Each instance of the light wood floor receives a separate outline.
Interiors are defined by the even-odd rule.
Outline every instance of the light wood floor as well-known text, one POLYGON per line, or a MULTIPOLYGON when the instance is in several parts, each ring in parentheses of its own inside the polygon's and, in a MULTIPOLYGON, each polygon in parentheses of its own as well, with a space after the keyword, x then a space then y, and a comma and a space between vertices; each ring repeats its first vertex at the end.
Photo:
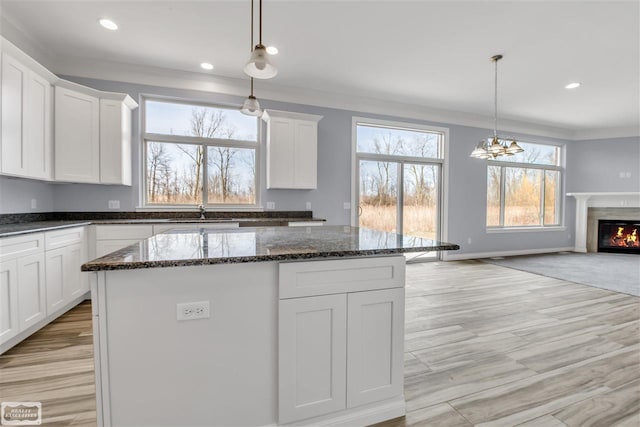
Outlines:
MULTIPOLYGON (((640 426, 640 298, 594 288, 483 263, 463 262, 412 264, 407 267, 405 365, 405 393, 408 416, 379 424, 386 427, 415 425, 440 427, 453 426, 595 426, 599 427, 640 426)), ((45 426, 96 425, 92 357, 90 304, 84 303, 0 357, 0 400, 42 401, 45 426)))

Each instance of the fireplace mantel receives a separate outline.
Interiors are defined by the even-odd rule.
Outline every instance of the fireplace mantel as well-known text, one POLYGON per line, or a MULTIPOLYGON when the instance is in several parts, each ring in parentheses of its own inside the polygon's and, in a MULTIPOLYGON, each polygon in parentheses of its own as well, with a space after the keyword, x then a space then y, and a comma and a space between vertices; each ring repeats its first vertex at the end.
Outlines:
POLYGON ((613 208, 620 207, 640 207, 640 192, 581 192, 577 193, 567 193, 567 196, 573 196, 576 200, 575 242, 575 252, 587 252, 587 223, 588 207, 594 207, 605 208, 609 207, 613 208))

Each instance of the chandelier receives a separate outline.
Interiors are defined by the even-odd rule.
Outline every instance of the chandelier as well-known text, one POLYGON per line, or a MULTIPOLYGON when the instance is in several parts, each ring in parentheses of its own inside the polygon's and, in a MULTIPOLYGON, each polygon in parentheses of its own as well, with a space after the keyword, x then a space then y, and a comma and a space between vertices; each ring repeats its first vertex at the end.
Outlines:
POLYGON ((495 55, 490 59, 495 63, 494 84, 494 127, 493 136, 480 141, 470 155, 470 157, 482 159, 490 159, 505 156, 510 156, 525 151, 518 144, 514 138, 505 138, 498 136, 498 120, 497 107, 498 65, 498 61, 504 57, 501 55, 495 55))

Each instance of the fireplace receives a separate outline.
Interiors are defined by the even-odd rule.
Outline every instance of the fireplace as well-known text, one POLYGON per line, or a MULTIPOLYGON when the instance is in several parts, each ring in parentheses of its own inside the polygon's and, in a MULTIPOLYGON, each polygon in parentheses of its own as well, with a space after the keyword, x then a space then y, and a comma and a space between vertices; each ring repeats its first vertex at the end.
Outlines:
POLYGON ((598 252, 625 253, 629 253, 640 254, 640 221, 608 220, 598 220, 598 252))

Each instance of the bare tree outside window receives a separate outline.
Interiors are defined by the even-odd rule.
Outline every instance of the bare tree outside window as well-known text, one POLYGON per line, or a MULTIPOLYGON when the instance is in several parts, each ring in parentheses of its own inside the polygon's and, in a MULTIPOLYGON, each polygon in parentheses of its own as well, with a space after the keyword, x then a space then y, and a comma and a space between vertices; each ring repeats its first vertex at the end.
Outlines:
POLYGON ((171 205, 226 204, 256 204, 256 181, 257 119, 247 119, 237 111, 212 107, 154 101, 147 101, 145 138, 146 150, 146 202, 150 204, 171 205))

